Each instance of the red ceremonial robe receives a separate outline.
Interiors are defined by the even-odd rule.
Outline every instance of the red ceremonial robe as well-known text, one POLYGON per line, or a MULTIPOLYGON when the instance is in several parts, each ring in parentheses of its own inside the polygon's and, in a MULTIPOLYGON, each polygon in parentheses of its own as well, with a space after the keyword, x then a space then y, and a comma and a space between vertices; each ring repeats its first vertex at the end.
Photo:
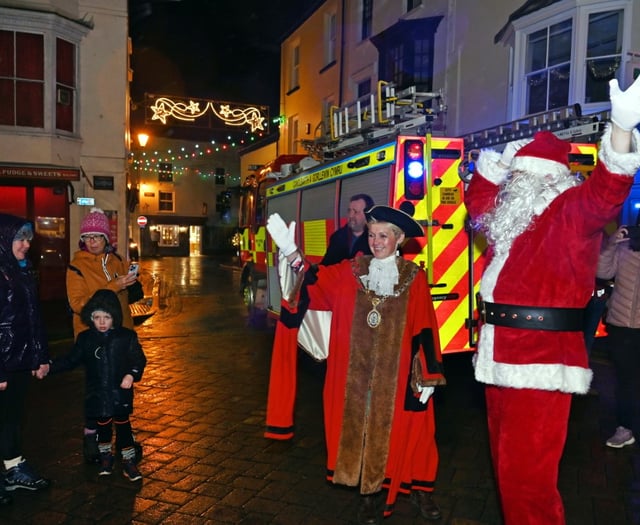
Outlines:
MULTIPOLYGON (((384 487, 388 489, 385 516, 391 513, 398 493, 413 490, 433 491, 438 462, 432 401, 423 406, 411 385, 418 362, 423 386, 444 384, 437 323, 425 275, 414 263, 397 258, 400 280, 395 294, 376 305, 382 321, 375 329, 367 325, 367 316, 372 309, 372 296, 364 289, 358 276, 368 274, 369 255, 330 266, 320 266, 316 280, 305 287, 313 310, 328 310, 332 311, 331 332, 323 397, 328 479, 336 483, 359 487, 362 494, 375 493, 384 487)), ((295 385, 295 330, 279 323, 273 352, 267 419, 267 436, 281 439, 291 437, 293 430, 292 408, 295 385)))

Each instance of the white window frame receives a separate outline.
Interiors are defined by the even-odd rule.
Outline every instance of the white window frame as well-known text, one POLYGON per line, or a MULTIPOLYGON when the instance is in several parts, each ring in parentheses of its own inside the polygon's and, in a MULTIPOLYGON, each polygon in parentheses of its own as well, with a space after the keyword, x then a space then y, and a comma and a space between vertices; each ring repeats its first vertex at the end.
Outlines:
POLYGON ((509 120, 515 120, 525 116, 527 107, 526 62, 528 35, 532 33, 568 19, 572 19, 571 69, 569 85, 568 104, 580 103, 585 114, 608 110, 609 101, 584 104, 586 84, 586 57, 589 16, 596 12, 623 10, 622 61, 616 75, 621 84, 625 84, 631 34, 632 6, 628 0, 568 0, 552 5, 513 22, 512 48, 513 58, 510 83, 511 87, 509 104, 510 112, 509 120))
POLYGON ((335 11, 324 14, 324 40, 325 44, 324 55, 325 65, 328 65, 336 61, 337 57, 337 16, 335 11))
POLYGON ((24 131, 32 135, 38 135, 79 136, 79 103, 81 95, 80 76, 80 58, 81 40, 88 33, 89 29, 67 19, 54 14, 34 11, 27 11, 0 7, 0 29, 15 32, 38 33, 43 34, 44 41, 44 128, 39 128, 1 125, 0 129, 9 130, 24 131), (76 83, 73 99, 73 126, 74 132, 70 132, 56 128, 57 77, 56 72, 56 37, 67 41, 75 46, 75 73, 76 83))
POLYGON ((175 191, 167 191, 159 188, 158 193, 158 213, 175 213, 175 191), (163 209, 160 203, 169 203, 169 201, 171 205, 171 209, 163 209), (162 195, 170 195, 171 199, 170 200, 166 198, 162 199, 162 195))
POLYGON ((299 78, 300 68, 300 46, 299 42, 295 42, 297 43, 292 44, 290 52, 290 69, 289 90, 298 89, 300 80, 299 78))

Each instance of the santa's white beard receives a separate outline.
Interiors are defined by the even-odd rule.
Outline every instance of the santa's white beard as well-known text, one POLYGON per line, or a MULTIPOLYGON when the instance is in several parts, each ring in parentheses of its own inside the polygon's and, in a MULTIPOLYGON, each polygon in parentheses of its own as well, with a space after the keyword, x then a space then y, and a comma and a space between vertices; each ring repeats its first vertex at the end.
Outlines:
POLYGON ((510 179, 506 182, 497 197, 497 205, 492 211, 479 218, 478 223, 485 231, 489 243, 494 245, 494 251, 499 254, 509 250, 513 240, 531 226, 536 216, 540 215, 556 197, 568 189, 581 183, 575 176, 562 174, 550 174, 543 176, 526 172, 513 172, 510 179))

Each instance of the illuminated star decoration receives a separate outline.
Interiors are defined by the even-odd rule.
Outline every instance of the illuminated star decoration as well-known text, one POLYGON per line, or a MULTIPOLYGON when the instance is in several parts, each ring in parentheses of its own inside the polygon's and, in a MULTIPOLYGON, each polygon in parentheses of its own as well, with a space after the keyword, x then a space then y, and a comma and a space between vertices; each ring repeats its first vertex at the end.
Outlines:
POLYGON ((158 97, 149 108, 153 111, 153 115, 150 120, 158 120, 166 125, 168 117, 172 117, 178 120, 192 122, 206 114, 210 108, 212 113, 228 126, 241 126, 246 125, 250 126, 252 132, 265 129, 264 123, 265 119, 259 108, 253 106, 237 107, 231 108, 229 104, 221 104, 218 111, 215 106, 219 103, 212 101, 207 101, 204 109, 200 110, 200 104, 192 100, 187 104, 183 102, 175 101, 166 97, 158 97))

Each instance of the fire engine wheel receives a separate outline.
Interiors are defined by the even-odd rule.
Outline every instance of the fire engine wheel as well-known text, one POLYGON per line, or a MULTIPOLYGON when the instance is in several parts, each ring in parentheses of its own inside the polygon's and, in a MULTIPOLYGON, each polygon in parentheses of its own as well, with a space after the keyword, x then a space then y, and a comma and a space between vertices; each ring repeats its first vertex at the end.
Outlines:
POLYGON ((243 300, 250 312, 255 305, 256 290, 255 290, 252 282, 249 282, 244 285, 242 290, 243 300))
POLYGON ((244 298, 246 288, 251 278, 252 270, 252 265, 247 264, 243 267, 240 279, 240 293, 244 298))
POLYGON ((265 301, 266 293, 266 277, 254 273, 252 265, 247 265, 243 270, 241 277, 241 292, 243 300, 247 307, 249 314, 253 313, 257 310, 264 310, 266 305, 265 301))

